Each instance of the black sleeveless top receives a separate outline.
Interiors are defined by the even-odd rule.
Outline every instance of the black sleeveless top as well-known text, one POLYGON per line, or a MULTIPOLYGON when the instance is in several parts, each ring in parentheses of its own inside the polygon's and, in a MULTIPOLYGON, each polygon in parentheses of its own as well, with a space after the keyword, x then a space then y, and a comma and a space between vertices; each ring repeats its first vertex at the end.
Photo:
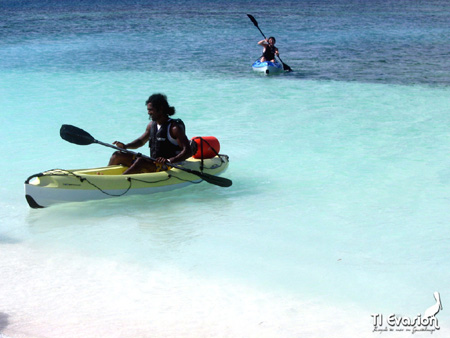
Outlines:
POLYGON ((167 159, 176 156, 182 149, 178 144, 174 144, 170 141, 169 136, 170 129, 172 122, 174 122, 182 126, 183 130, 185 127, 184 122, 179 119, 170 119, 162 125, 158 131, 157 127, 157 123, 153 121, 150 131, 149 145, 150 149, 150 153, 151 157, 155 158, 162 157, 167 159))
POLYGON ((273 60, 275 57, 275 47, 271 46, 267 46, 264 51, 263 54, 263 55, 267 62, 268 61, 273 60))

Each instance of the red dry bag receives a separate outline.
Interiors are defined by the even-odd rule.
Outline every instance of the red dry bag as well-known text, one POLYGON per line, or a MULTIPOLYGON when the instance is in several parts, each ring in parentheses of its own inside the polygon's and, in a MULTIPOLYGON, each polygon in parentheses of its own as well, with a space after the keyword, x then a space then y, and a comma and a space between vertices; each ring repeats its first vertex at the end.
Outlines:
POLYGON ((217 138, 213 136, 192 137, 191 141, 195 142, 194 149, 193 153, 194 153, 193 157, 196 159, 205 159, 212 158, 218 155, 220 148, 220 144, 217 138))

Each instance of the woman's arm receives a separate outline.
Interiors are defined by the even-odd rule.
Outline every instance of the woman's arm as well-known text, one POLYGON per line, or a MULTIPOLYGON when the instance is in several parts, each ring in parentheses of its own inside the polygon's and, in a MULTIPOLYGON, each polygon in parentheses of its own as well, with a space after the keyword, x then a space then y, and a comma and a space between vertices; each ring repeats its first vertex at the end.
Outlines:
POLYGON ((140 137, 133 141, 127 144, 121 143, 123 142, 116 141, 112 144, 114 144, 119 147, 125 149, 136 149, 142 146, 149 140, 150 134, 150 130, 152 123, 153 122, 150 122, 147 127, 145 132, 140 137))

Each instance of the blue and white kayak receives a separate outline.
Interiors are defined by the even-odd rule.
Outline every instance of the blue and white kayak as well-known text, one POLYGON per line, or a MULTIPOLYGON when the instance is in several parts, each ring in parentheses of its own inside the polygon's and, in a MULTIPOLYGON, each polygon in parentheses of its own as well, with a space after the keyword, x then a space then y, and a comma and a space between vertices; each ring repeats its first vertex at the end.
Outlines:
POLYGON ((253 63, 252 67, 254 71, 263 73, 267 75, 278 74, 284 72, 283 64, 281 63, 276 60, 275 62, 267 61, 261 62, 259 59, 253 63))

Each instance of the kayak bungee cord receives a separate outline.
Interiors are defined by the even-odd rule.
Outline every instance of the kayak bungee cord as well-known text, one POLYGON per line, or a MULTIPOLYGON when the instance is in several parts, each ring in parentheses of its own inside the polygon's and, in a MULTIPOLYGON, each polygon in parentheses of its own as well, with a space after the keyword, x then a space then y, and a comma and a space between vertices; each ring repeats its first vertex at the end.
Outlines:
POLYGON ((123 193, 119 194, 112 194, 105 191, 104 190, 93 183, 88 179, 84 177, 82 177, 69 170, 55 169, 53 170, 57 171, 61 171, 62 173, 61 174, 51 173, 48 175, 43 174, 43 175, 48 176, 73 176, 80 180, 81 184, 85 181, 92 186, 104 194, 110 196, 115 197, 119 197, 124 195, 131 189, 132 183, 130 179, 128 177, 127 180, 129 183, 129 185, 123 193))
POLYGON ((128 177, 127 181, 129 182, 129 185, 123 193, 119 194, 112 194, 105 191, 93 183, 91 182, 86 178, 78 177, 77 175, 73 174, 75 177, 79 178, 81 182, 85 181, 97 189, 104 194, 110 196, 115 197, 119 197, 124 195, 131 189, 132 185, 132 183, 130 179, 128 177))
POLYGON ((72 176, 80 180, 81 183, 85 182, 92 186, 102 193, 108 196, 115 197, 120 197, 128 193, 132 188, 132 182, 134 181, 144 183, 151 185, 162 182, 167 181, 172 177, 184 182, 189 182, 193 184, 198 184, 204 181, 202 180, 198 181, 198 182, 180 178, 175 175, 167 173, 167 178, 154 181, 149 181, 136 178, 132 177, 125 177, 129 184, 123 193, 117 194, 113 194, 106 191, 85 177, 82 177, 69 170, 61 169, 52 169, 42 173, 36 174, 31 176, 27 179, 25 183, 27 184, 34 178, 45 176, 72 176))
POLYGON ((132 182, 133 180, 151 185, 169 180, 172 177, 176 178, 182 181, 186 181, 173 175, 167 174, 167 178, 159 180, 154 181, 150 181, 142 180, 131 177, 126 177, 126 181, 128 181, 129 185, 123 193, 119 194, 112 194, 105 191, 100 187, 85 177, 82 177, 69 170, 59 169, 53 169, 48 171, 45 173, 41 173, 33 175, 28 178, 25 183, 28 184, 32 179, 36 177, 49 176, 72 176, 80 180, 81 184, 85 181, 92 186, 104 194, 110 196, 115 197, 119 197, 125 195, 132 187, 132 182))
POLYGON ((105 191, 104 190, 93 183, 87 178, 81 177, 73 173, 74 172, 66 171, 71 174, 82 182, 85 181, 97 189, 104 194, 109 196, 116 197, 120 197, 126 194, 132 187, 132 182, 135 181, 148 184, 150 185, 166 181, 170 179, 172 177, 177 179, 181 181, 188 182, 195 184, 201 183, 204 180, 201 180, 198 182, 182 179, 176 176, 167 173, 167 178, 155 181, 148 181, 139 179, 132 177, 127 177, 126 179, 129 183, 129 185, 123 193, 119 194, 112 194, 105 191))
POLYGON ((206 143, 209 147, 216 155, 220 160, 222 164, 226 162, 225 161, 222 157, 222 156, 226 156, 229 157, 226 155, 220 155, 216 150, 205 138, 201 137, 196 137, 192 140, 199 139, 200 141, 200 150, 201 158, 200 156, 201 161, 200 166, 200 172, 204 173, 203 172, 204 168, 204 152, 203 143, 206 143))

